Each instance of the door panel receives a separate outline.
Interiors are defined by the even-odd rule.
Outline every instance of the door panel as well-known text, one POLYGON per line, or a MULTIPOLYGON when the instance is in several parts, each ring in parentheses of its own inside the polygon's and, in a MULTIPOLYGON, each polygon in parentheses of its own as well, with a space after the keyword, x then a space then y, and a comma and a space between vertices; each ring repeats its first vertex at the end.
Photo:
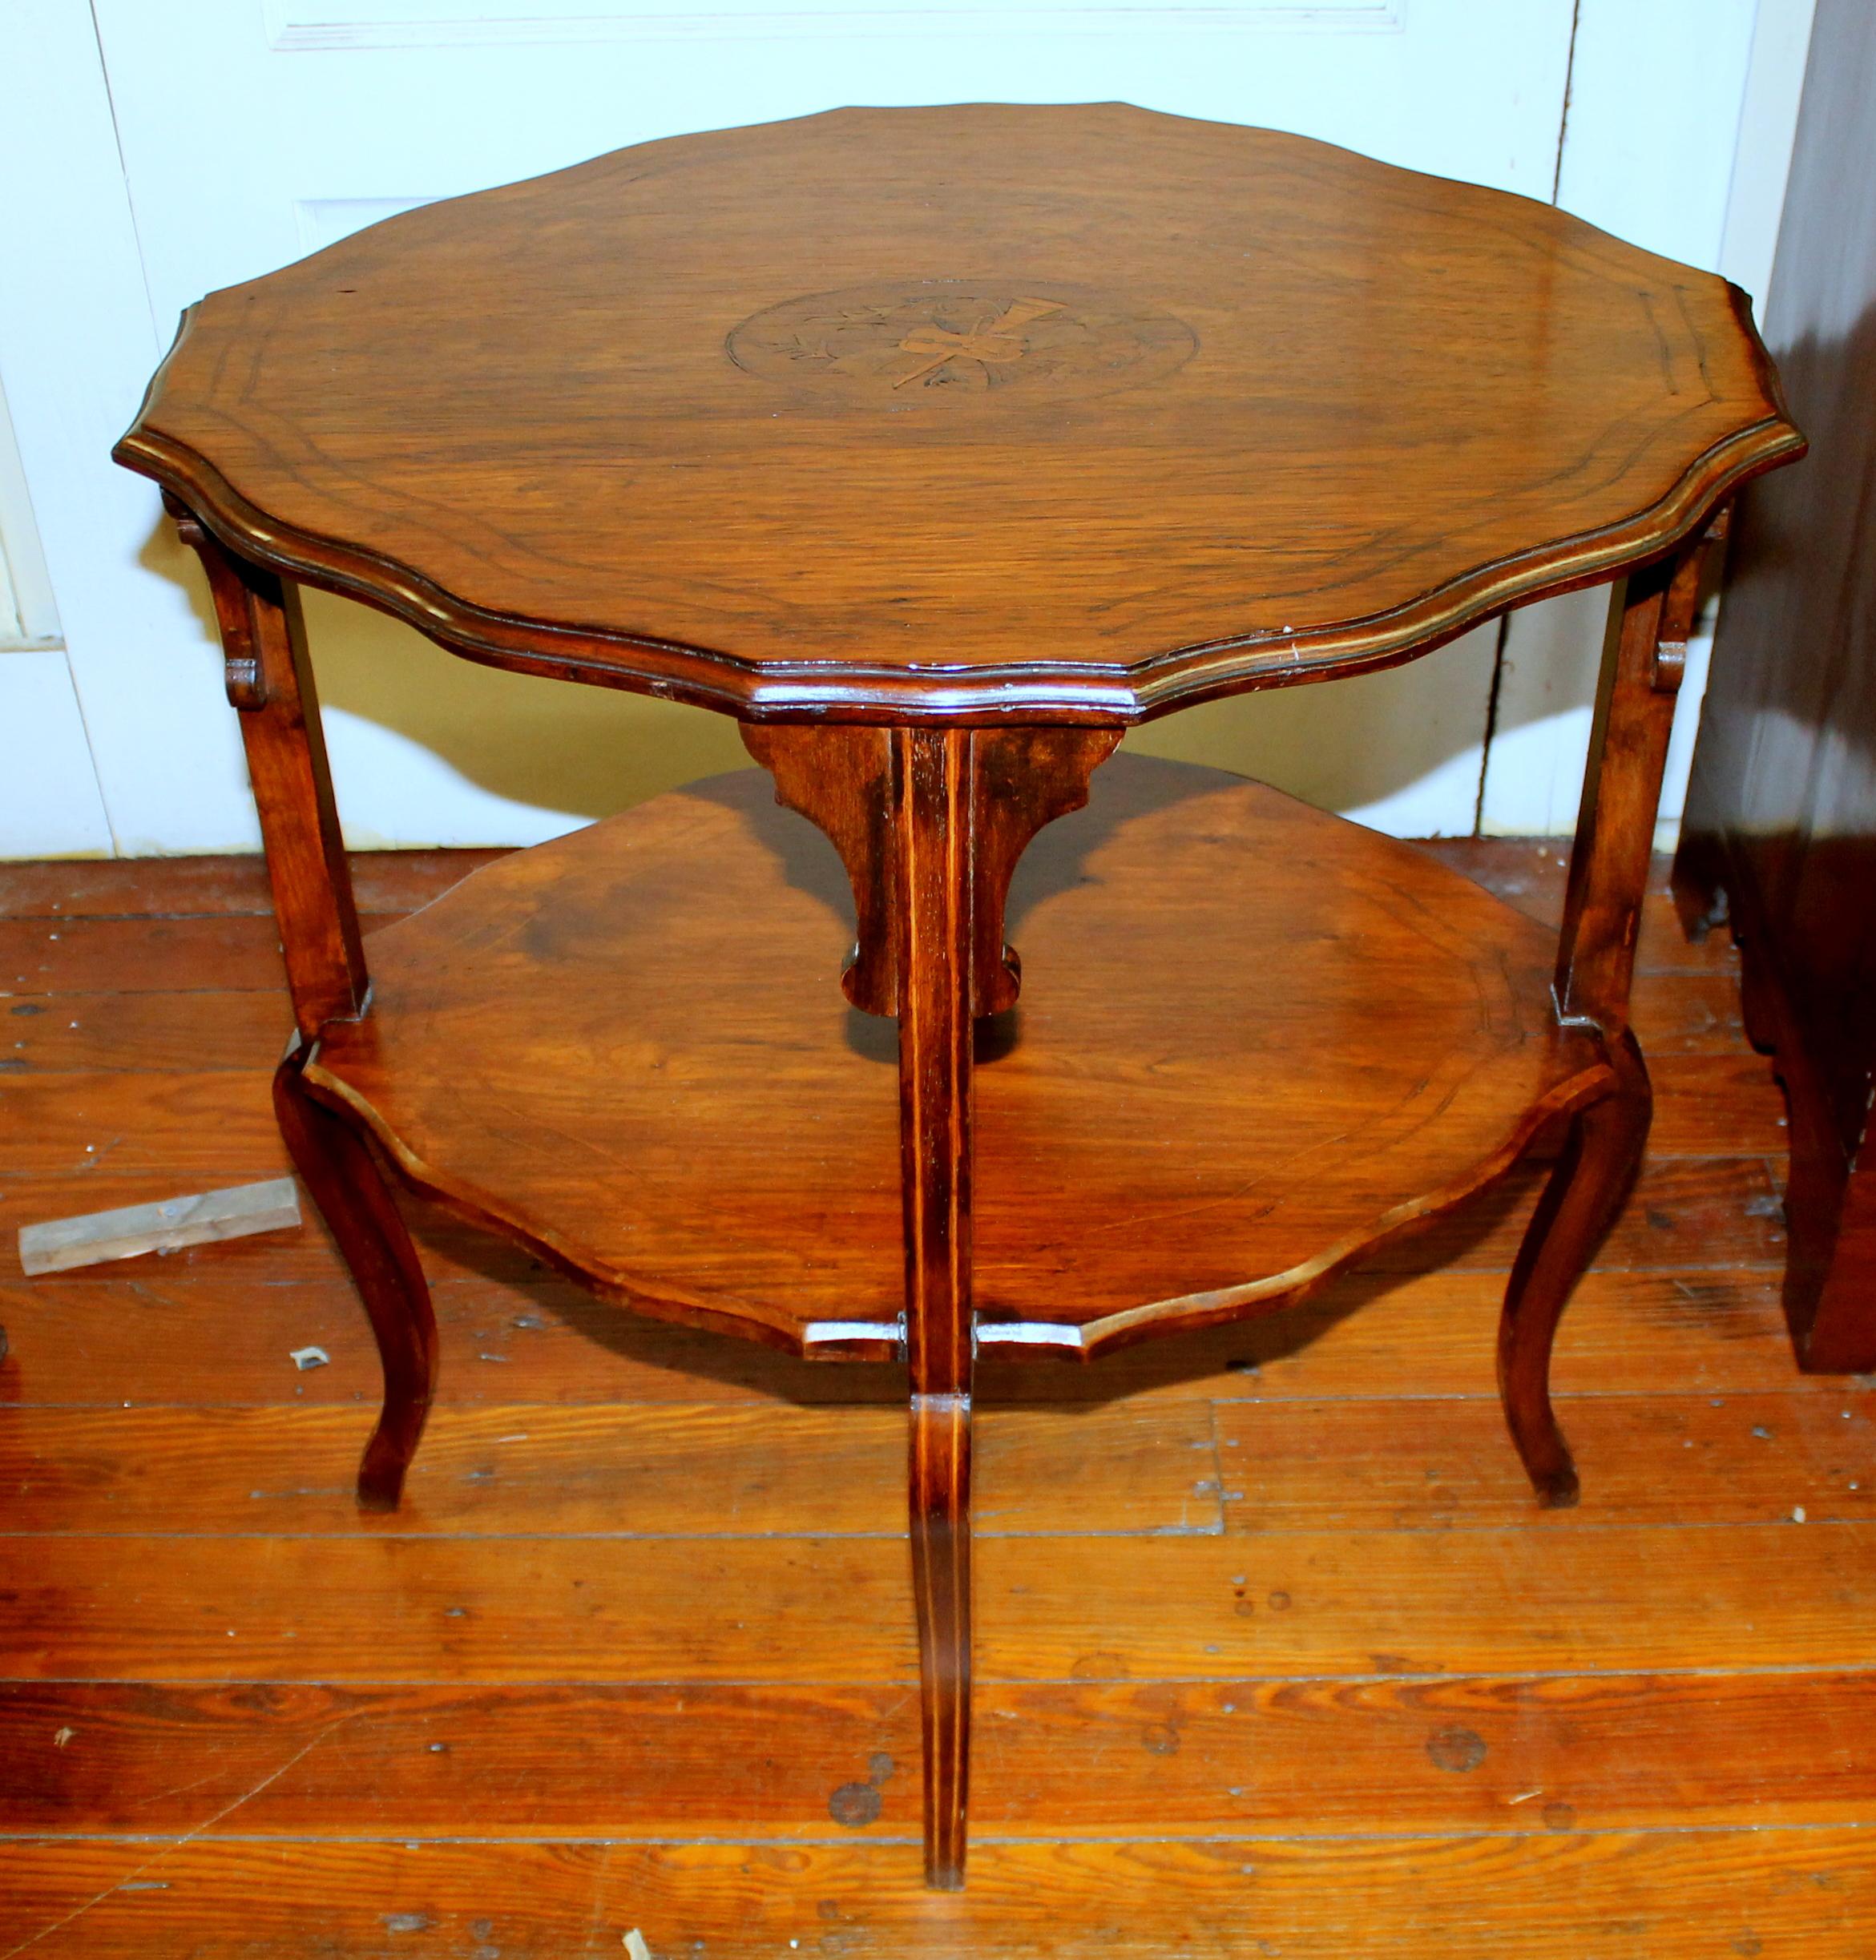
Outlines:
MULTIPOLYGON (((1757 292, 1770 266, 1766 228, 1749 204, 1737 240, 1729 236, 1729 204, 1737 174, 1781 184, 1789 156, 1790 126, 1749 152, 1740 147, 1741 106, 1756 60, 1773 76, 1794 119, 1801 65, 1781 44, 1807 34, 1810 0, 1581 0, 1572 54, 1570 107, 1559 164, 1555 199, 1563 208, 1650 250, 1733 276, 1757 292)), ((1509 619, 1479 807, 1483 830, 1502 834, 1562 833, 1573 828, 1586 760, 1606 599, 1582 593, 1516 613, 1509 619)), ((1711 646, 1710 617, 1692 641, 1664 780, 1659 842, 1671 845, 1681 809, 1711 646)))
MULTIPOLYGON (((845 102, 1125 99, 1182 114, 1291 127, 1404 164, 1548 198, 1555 175, 1574 0, 1482 7, 1473 0, 1257 0, 1213 7, 1035 1, 1002 7, 889 0, 715 0, 606 10, 565 0, 195 0, 184 10, 97 0, 95 12, 150 298, 160 325, 203 291, 254 276, 409 204, 509 180, 656 136, 797 115, 845 102)), ((315 638, 343 811, 359 842, 495 841, 547 835, 688 774, 742 759, 732 729, 696 712, 476 671, 353 607, 316 607, 315 638)), ((1230 760, 1402 831, 1471 829, 1495 647, 1489 633, 1367 688, 1314 689, 1172 719, 1145 737, 1156 750, 1230 760)))
MULTIPOLYGON (((11 854, 20 856, 110 856, 112 844, 65 654, 55 647, 0 649, 0 831, 11 854)), ((8 982, 10 990, 30 991, 18 984, 23 975, 14 975, 8 982)))

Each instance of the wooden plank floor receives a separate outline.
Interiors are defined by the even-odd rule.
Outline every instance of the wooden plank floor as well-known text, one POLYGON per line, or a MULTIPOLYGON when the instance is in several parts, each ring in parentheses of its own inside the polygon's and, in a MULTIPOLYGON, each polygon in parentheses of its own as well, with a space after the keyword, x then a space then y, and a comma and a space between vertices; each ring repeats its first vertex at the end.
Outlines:
MULTIPOLYGON (((634 1323, 434 1214, 421 1220, 444 1337, 443 1399, 398 1516, 361 1518, 348 1495, 376 1388, 367 1328, 321 1228, 26 1281, 13 1257, 19 1224, 280 1172, 265 1082, 287 1024, 263 879, 252 862, 0 866, 0 1314, 13 1343, 0 1382, 0 1956, 616 1956, 635 1930, 652 1955, 986 1955, 1871 1956, 1876 1941, 1876 1383, 1800 1379, 1778 1315, 1782 1109, 1765 1065, 1743 1045, 1731 952, 1682 944, 1657 893, 1644 930, 1637 1014, 1660 1098, 1646 1173, 1563 1327, 1557 1376, 1585 1491, 1575 1512, 1536 1511, 1499 1426, 1491 1378, 1496 1301, 1535 1185, 1529 1176, 1286 1317, 1134 1351, 1095 1368, 991 1370, 980 1426, 980 1684, 970 1889, 939 1898, 918 1885, 917 1728, 898 1384, 891 1370, 796 1365, 752 1346, 634 1323)), ((1440 851, 1541 916, 1555 916, 1559 865, 1534 845, 1458 844, 1440 851)), ((473 860, 442 853, 361 860, 361 902, 379 920, 421 903, 473 860)))

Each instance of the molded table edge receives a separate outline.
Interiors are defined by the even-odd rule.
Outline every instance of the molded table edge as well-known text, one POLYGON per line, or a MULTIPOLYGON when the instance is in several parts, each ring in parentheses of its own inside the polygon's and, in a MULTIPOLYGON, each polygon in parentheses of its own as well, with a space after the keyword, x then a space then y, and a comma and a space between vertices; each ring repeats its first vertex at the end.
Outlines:
MULTIPOLYGON (((1315 681, 1399 664, 1429 652, 1505 610, 1617 577, 1672 550, 1749 478, 1805 453, 1807 440, 1781 413, 1769 415, 1705 450, 1656 504, 1612 526, 1563 538, 1476 568, 1382 614, 1287 633, 1270 631, 1169 650, 1125 663, 1039 662, 966 667, 879 667, 853 661, 748 661, 724 651, 655 639, 613 627, 569 625, 494 612, 458 599, 413 568, 361 546, 317 536, 276 519, 243 498, 196 450, 144 421, 175 346, 113 457, 178 497, 235 554, 313 587, 359 599, 406 622, 452 652, 483 664, 677 700, 754 720, 800 719, 961 724, 1019 720, 1130 725, 1212 697, 1315 681)), ((1740 320, 1774 389, 1743 295, 1733 288, 1740 320)))

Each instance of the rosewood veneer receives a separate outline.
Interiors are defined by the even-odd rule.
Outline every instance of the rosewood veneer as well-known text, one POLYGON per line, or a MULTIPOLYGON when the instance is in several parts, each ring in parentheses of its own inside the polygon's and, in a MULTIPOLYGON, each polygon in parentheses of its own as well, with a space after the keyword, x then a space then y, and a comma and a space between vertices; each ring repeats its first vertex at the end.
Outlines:
POLYGON ((394 1506, 433 1392, 437 1345, 424 1279, 392 1194, 397 1180, 509 1236, 621 1305, 824 1357, 902 1355, 910 1373, 911 1534, 924 1688, 927 1877, 962 1883, 970 1736, 970 1427, 974 1357, 1015 1346, 1079 1361, 1157 1333, 1268 1310, 1504 1172, 1544 1127, 1566 1135, 1509 1284, 1499 1371, 1511 1436, 1543 1500, 1573 1502, 1577 1479, 1547 1390, 1557 1317, 1634 1172, 1651 1098, 1626 1011, 1639 905, 1701 548, 1738 484, 1802 451, 1739 292, 1527 200, 1398 171, 1307 139, 1107 107, 857 111, 654 144, 401 216, 193 309, 118 458, 155 478, 208 572, 262 821, 299 1032, 276 1084, 288 1144, 349 1260, 383 1355, 386 1401, 359 1478, 365 1503, 394 1506), (1561 942, 1427 856, 1223 772, 1110 756, 1126 727, 1208 696, 1329 679, 1414 657, 1511 605, 1608 580, 1616 596, 1561 942), (768 775, 719 777, 482 869, 365 950, 348 883, 295 589, 305 583, 377 604, 468 658, 550 677, 668 695, 735 715, 768 775))

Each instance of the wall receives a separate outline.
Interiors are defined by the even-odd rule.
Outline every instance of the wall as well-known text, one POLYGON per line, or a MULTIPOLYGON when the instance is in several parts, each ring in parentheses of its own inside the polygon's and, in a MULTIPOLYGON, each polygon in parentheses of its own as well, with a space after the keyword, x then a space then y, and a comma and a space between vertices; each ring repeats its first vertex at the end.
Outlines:
MULTIPOLYGON (((0 288, 0 355, 63 623, 63 643, 0 656, 0 855, 243 849, 256 841, 231 715, 221 700, 204 593, 142 484, 103 462, 184 302, 423 198, 527 173, 629 139, 859 99, 1065 99, 1123 93, 1159 107, 1299 127, 1390 158, 1557 200, 1640 244, 1762 284, 1795 111, 1810 0, 1327 0, 1315 6, 941 6, 841 0, 798 16, 763 0, 607 11, 526 0, 196 0, 182 13, 123 1, 38 0, 0 10, 0 64, 34 78, 16 96, 14 154, 60 162, 46 194, 0 200, 0 261, 26 273, 0 288)), ((343 811, 357 845, 530 841, 744 756, 729 724, 701 712, 595 691, 558 688, 467 666, 377 615, 313 595, 309 609, 343 811)), ((1136 733, 1138 746, 1241 768, 1400 833, 1565 831, 1573 820, 1602 602, 1583 597, 1532 609, 1409 667, 1355 682, 1208 706, 1136 733)), ((0 506, 0 531, 19 535, 22 516, 0 506)))
MULTIPOLYGON (((1762 0, 1755 11, 1586 0, 1578 14, 1571 99, 1559 161, 1556 201, 1578 216, 1647 248, 1725 274, 1752 294, 1761 319, 1797 117, 1813 0, 1762 0)), ((1507 620, 1481 788, 1479 828, 1487 834, 1562 835, 1573 828, 1588 744, 1604 600, 1588 591, 1528 609, 1507 620)), ((1713 637, 1712 604, 1689 651, 1664 788, 1656 844, 1670 849, 1677 834, 1713 637)))
POLYGON ((22 857, 52 853, 106 854, 113 845, 32 511, 27 487, 3 395, 0 395, 0 855, 22 857))

